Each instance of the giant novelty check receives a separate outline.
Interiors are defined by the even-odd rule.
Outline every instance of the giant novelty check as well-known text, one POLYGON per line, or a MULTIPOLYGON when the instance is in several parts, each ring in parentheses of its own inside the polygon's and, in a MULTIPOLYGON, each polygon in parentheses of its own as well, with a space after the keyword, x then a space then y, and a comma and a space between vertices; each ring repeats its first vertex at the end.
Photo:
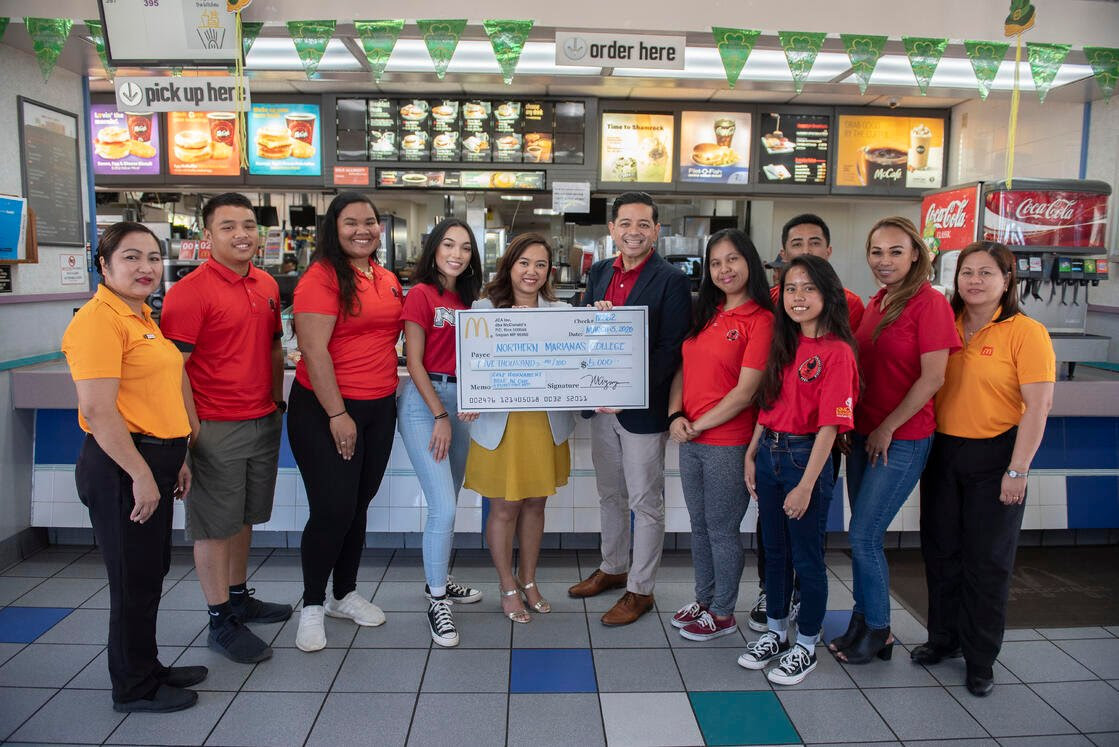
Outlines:
POLYGON ((621 408, 648 408, 647 335, 647 307, 618 307, 608 311, 564 307, 542 309, 476 309, 456 311, 458 404, 461 411, 580 410, 600 407, 621 408))

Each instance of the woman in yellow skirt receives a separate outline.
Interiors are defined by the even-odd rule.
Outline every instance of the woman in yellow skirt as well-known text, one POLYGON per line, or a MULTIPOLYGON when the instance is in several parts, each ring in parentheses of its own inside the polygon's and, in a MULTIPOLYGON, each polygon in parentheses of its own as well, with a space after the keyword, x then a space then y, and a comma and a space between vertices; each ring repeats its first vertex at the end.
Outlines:
MULTIPOLYGON (((528 623, 531 619, 525 604, 540 613, 550 612, 549 604, 541 595, 534 580, 545 521, 545 504, 548 496, 567 483, 570 471, 570 455, 567 441, 576 426, 571 412, 484 412, 472 425, 464 485, 491 501, 485 536, 499 577, 503 613, 516 623, 528 623), (513 534, 518 538, 520 551, 518 573, 513 572, 513 534)), ((565 307, 570 305, 556 300, 551 287, 552 250, 543 236, 530 232, 514 238, 501 258, 494 278, 484 289, 483 298, 473 303, 473 308, 532 308, 565 307)))

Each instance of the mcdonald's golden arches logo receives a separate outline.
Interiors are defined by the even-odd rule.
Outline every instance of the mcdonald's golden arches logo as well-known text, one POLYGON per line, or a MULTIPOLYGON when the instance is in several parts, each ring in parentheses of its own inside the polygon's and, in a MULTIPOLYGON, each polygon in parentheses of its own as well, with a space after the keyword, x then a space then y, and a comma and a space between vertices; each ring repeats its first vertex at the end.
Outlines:
POLYGON ((466 319, 464 326, 463 339, 469 339, 472 335, 478 337, 484 336, 486 339, 491 337, 487 319, 481 316, 474 316, 466 319))

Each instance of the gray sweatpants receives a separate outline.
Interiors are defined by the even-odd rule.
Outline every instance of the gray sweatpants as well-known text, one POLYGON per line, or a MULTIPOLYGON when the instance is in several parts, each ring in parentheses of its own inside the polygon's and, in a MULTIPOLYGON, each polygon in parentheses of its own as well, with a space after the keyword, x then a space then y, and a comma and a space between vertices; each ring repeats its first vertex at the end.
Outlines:
POLYGON ((696 601, 709 608, 713 615, 726 616, 734 613, 744 563, 744 553, 740 533, 740 525, 749 504, 749 496, 744 480, 744 458, 747 445, 723 446, 687 442, 679 447, 679 458, 682 487, 691 522, 691 548, 694 568, 696 601))

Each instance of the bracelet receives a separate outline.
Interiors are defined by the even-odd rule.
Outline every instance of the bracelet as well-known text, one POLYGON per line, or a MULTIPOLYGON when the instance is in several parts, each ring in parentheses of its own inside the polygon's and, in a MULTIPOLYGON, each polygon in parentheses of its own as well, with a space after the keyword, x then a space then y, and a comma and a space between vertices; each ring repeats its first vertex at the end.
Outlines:
POLYGON ((445 419, 449 417, 449 414, 445 409, 442 413, 434 416, 434 420, 438 420, 445 419))
POLYGON ((344 409, 344 410, 334 415, 327 416, 329 420, 332 420, 343 415, 347 414, 347 410, 344 409))
POLYGON ((667 423, 670 426, 677 418, 686 417, 686 414, 683 410, 679 410, 669 415, 667 423))

